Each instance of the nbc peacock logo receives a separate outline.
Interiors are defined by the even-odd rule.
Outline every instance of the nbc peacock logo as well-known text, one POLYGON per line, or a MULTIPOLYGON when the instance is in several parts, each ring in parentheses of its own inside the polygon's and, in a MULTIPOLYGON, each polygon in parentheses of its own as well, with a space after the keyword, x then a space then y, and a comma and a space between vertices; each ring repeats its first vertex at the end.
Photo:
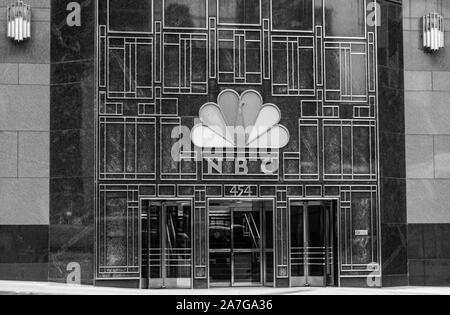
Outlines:
POLYGON ((202 106, 199 113, 200 122, 192 129, 191 136, 192 142, 197 148, 206 149, 221 149, 229 151, 252 149, 253 150, 279 150, 285 147, 289 142, 290 135, 288 130, 284 126, 280 125, 281 117, 280 109, 275 104, 264 104, 262 96, 256 91, 252 90, 248 90, 239 95, 235 90, 224 90, 218 97, 217 103, 208 103, 202 106))

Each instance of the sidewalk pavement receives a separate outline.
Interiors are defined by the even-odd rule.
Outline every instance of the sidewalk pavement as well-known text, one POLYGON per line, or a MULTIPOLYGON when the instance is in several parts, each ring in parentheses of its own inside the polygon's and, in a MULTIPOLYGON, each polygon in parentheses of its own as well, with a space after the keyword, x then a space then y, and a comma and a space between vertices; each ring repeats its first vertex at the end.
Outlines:
POLYGON ((0 295, 177 295, 181 296, 210 295, 218 296, 237 295, 244 296, 267 295, 450 295, 450 287, 407 287, 374 289, 342 288, 295 288, 285 289, 263 288, 232 288, 201 290, 142 290, 128 289, 102 288, 90 286, 76 286, 52 283, 0 281, 0 295))

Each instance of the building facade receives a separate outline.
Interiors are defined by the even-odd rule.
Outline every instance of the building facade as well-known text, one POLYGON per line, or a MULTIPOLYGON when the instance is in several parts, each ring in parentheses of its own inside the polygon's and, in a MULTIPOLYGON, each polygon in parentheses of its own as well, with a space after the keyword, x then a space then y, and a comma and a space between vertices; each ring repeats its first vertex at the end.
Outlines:
POLYGON ((449 280, 448 226, 450 215, 442 193, 439 198, 434 195, 445 188, 445 124, 440 122, 445 113, 445 49, 438 54, 426 55, 420 46, 421 16, 435 10, 445 15, 447 4, 441 1, 283 0, 89 0, 81 1, 31 1, 33 16, 31 40, 18 44, 5 38, 1 77, 2 134, 2 162, 0 232, 0 279, 51 281, 140 288, 200 288, 254 286, 288 287, 305 286, 347 286, 370 287, 405 285, 447 285, 449 280), (420 112, 436 98, 442 101, 442 112, 420 112), (424 210, 424 203, 435 205, 424 210))

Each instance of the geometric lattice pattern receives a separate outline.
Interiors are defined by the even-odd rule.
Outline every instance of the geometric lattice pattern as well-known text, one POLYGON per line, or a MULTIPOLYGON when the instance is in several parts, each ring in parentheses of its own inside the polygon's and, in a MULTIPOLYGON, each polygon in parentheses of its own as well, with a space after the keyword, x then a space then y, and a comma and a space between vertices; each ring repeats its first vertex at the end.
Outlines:
POLYGON ((275 271, 278 278, 289 277, 288 228, 289 198, 332 198, 340 201, 340 275, 364 276, 373 271, 368 265, 379 262, 378 189, 378 169, 376 29, 367 24, 366 0, 142 0, 138 1, 100 0, 98 16, 98 97, 97 144, 98 168, 97 237, 99 253, 97 278, 139 278, 138 248, 136 222, 140 198, 191 198, 194 205, 194 277, 202 280, 207 278, 207 199, 232 197, 273 198, 276 202, 277 245, 275 271), (267 103, 277 104, 281 110, 282 124, 288 128, 291 135, 289 144, 277 153, 280 169, 270 177, 208 174, 199 152, 192 148, 185 148, 183 161, 171 161, 170 150, 194 124, 201 105, 217 99, 218 94, 225 89, 233 89, 239 93, 251 89, 258 91, 267 103), (355 230, 369 230, 368 236, 355 235, 355 230))

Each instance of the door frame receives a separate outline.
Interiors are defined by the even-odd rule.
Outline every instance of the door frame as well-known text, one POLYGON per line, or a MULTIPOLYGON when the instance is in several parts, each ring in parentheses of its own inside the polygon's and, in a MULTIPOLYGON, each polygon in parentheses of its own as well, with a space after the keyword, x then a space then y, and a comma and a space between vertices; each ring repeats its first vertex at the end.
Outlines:
POLYGON ((194 263, 195 259, 194 254, 195 256, 194 249, 194 207, 193 209, 194 203, 193 198, 167 198, 145 197, 141 197, 139 200, 139 245, 138 243, 139 249, 139 267, 140 271, 139 286, 141 289, 143 284, 142 271, 143 266, 142 265, 142 206, 144 201, 167 203, 188 202, 191 206, 191 218, 190 222, 191 230, 191 246, 192 254, 191 261, 192 259, 191 272, 191 289, 195 288, 194 287, 194 263))
MULTIPOLYGON (((210 277, 210 246, 209 241, 210 237, 209 233, 210 223, 209 225, 210 211, 210 202, 213 201, 257 201, 271 201, 272 205, 273 231, 273 270, 274 278, 272 287, 275 288, 276 286, 275 272, 276 268, 276 243, 275 239, 276 227, 276 199, 274 198, 241 197, 230 197, 224 198, 218 197, 216 198, 212 197, 206 199, 207 209, 206 230, 207 262, 208 266, 207 271, 207 285, 208 289, 211 288, 210 277)), ((231 277, 230 281, 231 285, 230 288, 249 287, 266 287, 266 272, 267 268, 266 264, 265 235, 265 228, 266 218, 263 212, 262 217, 261 226, 263 231, 262 236, 262 245, 261 251, 263 255, 261 259, 261 284, 259 285, 244 284, 240 285, 233 285, 234 271, 233 269, 234 265, 234 260, 232 255, 231 258, 231 277)), ((229 252, 232 254, 231 247, 229 252)), ((219 288, 221 286, 216 286, 219 288)))
POLYGON ((337 286, 340 287, 341 285, 341 242, 340 238, 341 228, 340 220, 341 214, 340 202, 340 198, 336 197, 326 198, 316 197, 318 198, 311 197, 306 198, 288 198, 288 222, 289 230, 288 243, 289 271, 289 287, 292 287, 292 276, 291 253, 291 204, 297 202, 331 202, 337 206, 335 210, 336 216, 335 229, 336 229, 337 257, 334 259, 337 263, 336 277, 337 279, 337 286))

